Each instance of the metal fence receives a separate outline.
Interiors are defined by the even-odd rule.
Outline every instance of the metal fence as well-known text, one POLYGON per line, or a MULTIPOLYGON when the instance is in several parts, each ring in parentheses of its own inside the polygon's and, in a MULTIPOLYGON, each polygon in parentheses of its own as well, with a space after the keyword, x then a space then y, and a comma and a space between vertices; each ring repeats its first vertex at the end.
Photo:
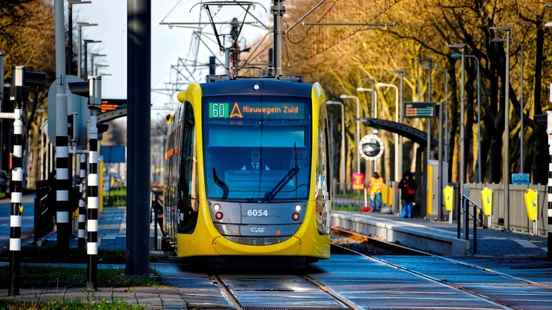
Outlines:
MULTIPOLYGON (((529 186, 515 185, 510 185, 510 194, 509 230, 519 232, 527 233, 532 231, 532 226, 528 219, 527 213, 524 201, 524 194, 529 189, 537 190, 538 196, 538 217, 537 221, 538 235, 545 236, 547 232, 547 228, 546 221, 547 217, 546 210, 546 186, 542 185, 533 185, 529 186)), ((465 184, 465 188, 470 194, 471 199, 481 204, 481 191, 484 187, 488 187, 493 191, 492 216, 492 227, 496 229, 506 229, 507 219, 508 213, 504 204, 503 185, 499 184, 465 184)))

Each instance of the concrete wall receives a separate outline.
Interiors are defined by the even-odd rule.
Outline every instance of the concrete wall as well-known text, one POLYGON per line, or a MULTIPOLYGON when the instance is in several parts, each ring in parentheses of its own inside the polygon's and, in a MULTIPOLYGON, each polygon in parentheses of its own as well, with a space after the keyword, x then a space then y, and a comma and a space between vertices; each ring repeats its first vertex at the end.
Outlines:
MULTIPOLYGON (((510 185, 510 230, 520 232, 528 232, 530 226, 524 202, 524 193, 530 188, 538 191, 538 234, 543 236, 547 233, 546 216, 546 187, 542 185, 530 186, 510 185)), ((466 189, 470 189, 470 197, 476 202, 481 202, 481 189, 485 186, 489 187, 493 192, 493 201, 492 222, 493 228, 500 229, 505 229, 504 225, 506 221, 507 212, 503 202, 503 185, 499 184, 466 184, 466 189)))

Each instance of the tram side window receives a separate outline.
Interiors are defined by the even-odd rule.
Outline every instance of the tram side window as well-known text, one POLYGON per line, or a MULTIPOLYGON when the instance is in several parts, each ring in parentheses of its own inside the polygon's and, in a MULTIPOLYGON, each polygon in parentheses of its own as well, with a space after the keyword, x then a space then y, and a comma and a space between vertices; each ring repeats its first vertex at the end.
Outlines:
POLYGON ((197 188, 195 178, 196 173, 195 164, 195 125, 192 105, 186 102, 182 125, 182 140, 180 169, 179 173, 181 180, 179 185, 180 189, 179 205, 181 217, 179 225, 179 233, 192 233, 197 222, 197 195, 196 190, 197 188))
POLYGON ((321 109, 320 114, 320 118, 318 132, 318 158, 316 180, 316 209, 317 225, 319 233, 324 234, 329 234, 329 219, 330 205, 329 203, 330 195, 329 185, 330 181, 329 177, 328 150, 327 121, 325 110, 321 109))
POLYGON ((328 175, 328 149, 326 118, 321 114, 318 133, 319 135, 319 143, 318 147, 319 149, 317 178, 316 182, 317 186, 317 190, 322 191, 329 192, 328 182, 329 184, 328 175))

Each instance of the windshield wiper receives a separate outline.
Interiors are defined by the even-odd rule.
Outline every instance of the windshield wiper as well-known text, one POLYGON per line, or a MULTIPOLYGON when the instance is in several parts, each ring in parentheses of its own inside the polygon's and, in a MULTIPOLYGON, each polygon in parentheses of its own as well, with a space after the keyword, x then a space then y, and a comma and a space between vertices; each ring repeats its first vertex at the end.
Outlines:
POLYGON ((225 182, 221 179, 218 176, 216 172, 216 168, 213 168, 213 176, 215 184, 220 187, 223 191, 223 195, 222 195, 221 199, 227 199, 229 194, 229 188, 225 182))
POLYGON ((267 202, 272 200, 287 184, 291 179, 297 175, 299 171, 299 167, 292 167, 286 174, 274 187, 273 189, 265 194, 264 199, 267 202))

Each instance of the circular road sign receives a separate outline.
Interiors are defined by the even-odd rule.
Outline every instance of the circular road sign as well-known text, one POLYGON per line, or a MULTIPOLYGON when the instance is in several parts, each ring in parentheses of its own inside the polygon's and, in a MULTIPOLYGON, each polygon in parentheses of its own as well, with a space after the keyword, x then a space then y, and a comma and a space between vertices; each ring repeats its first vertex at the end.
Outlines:
POLYGON ((379 159, 382 155, 384 151, 384 145, 382 140, 378 136, 373 134, 370 134, 365 136, 360 140, 359 145, 359 152, 362 157, 367 160, 375 160, 379 159))

